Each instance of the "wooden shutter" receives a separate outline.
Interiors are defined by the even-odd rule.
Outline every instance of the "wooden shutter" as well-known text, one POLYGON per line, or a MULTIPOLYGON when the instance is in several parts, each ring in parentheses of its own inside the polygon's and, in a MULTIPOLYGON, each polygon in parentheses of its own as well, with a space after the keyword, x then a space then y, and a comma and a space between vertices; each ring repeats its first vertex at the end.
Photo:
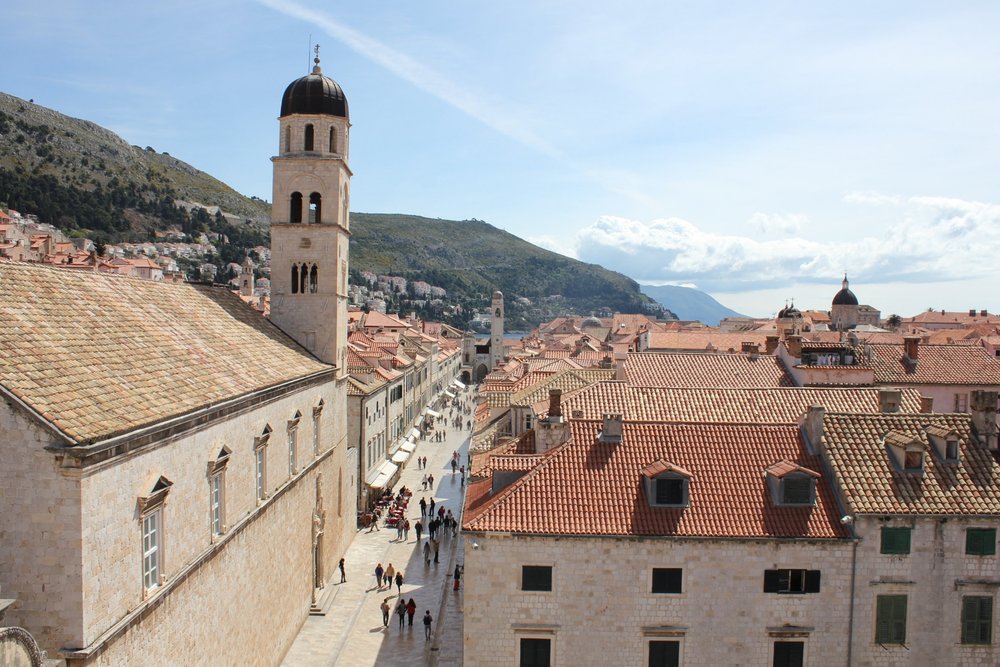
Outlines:
POLYGON ((807 570, 805 580, 805 593, 816 593, 820 592, 820 588, 821 572, 817 570, 807 570))
POLYGON ((764 575, 764 583, 763 592, 768 593, 777 593, 780 589, 780 570, 765 570, 764 575))

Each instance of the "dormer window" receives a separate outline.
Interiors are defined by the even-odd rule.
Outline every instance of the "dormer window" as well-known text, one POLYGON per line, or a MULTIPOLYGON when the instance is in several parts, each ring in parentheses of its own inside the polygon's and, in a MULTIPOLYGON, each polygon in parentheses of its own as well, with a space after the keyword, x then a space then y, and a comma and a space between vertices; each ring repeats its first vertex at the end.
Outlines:
POLYGON ((642 472, 649 504, 654 507, 685 507, 689 505, 689 497, 691 473, 681 467, 659 460, 644 468, 642 472))
POLYGON ((953 430, 939 426, 933 425, 925 429, 929 439, 940 459, 947 463, 957 463, 960 457, 959 450, 959 438, 957 433, 953 430))
POLYGON ((884 437, 885 445, 893 458, 898 469, 905 473, 922 474, 924 470, 924 455, 926 447, 923 441, 913 435, 890 430, 884 437))
POLYGON ((775 505, 810 506, 815 505, 816 493, 816 480, 820 477, 819 473, 789 461, 783 460, 774 464, 766 469, 767 482, 775 505))

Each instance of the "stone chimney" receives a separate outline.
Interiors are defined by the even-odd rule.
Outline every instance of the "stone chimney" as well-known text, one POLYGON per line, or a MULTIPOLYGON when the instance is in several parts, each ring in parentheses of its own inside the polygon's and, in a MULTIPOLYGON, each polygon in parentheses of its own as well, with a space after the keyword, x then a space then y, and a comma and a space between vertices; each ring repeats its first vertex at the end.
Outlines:
POLYGON ((558 388, 553 388, 549 390, 549 402, 548 417, 550 418, 562 416, 561 407, 561 396, 562 390, 558 388))
POLYGON ((789 355, 797 359, 801 357, 801 348, 802 340, 801 336, 795 335, 789 335, 785 341, 786 349, 789 355))
POLYGON ((777 349, 779 341, 779 336, 775 335, 768 335, 765 339, 765 354, 773 355, 777 349))
POLYGON ((902 393, 901 389, 895 388, 878 388, 878 394, 879 408, 880 412, 886 414, 899 412, 901 405, 902 393))
POLYGON ((614 368, 612 357, 609 355, 605 355, 599 363, 599 368, 604 369, 610 369, 614 368))
POLYGON ((933 397, 924 396, 920 396, 920 409, 921 413, 928 414, 933 413, 933 404, 934 400, 933 397))
POLYGON ((623 434, 623 415, 619 413, 605 413, 603 417, 602 431, 598 434, 598 441, 602 443, 619 444, 622 442, 623 434))
POLYGON ((970 406, 973 424, 978 440, 991 451, 998 451, 997 406, 998 392, 994 391, 973 390, 971 394, 970 406))
POLYGON ((570 435, 569 422, 562 416, 561 401, 562 389, 554 388, 549 390, 549 408, 547 417, 539 421, 535 427, 535 443, 536 453, 544 453, 568 441, 570 435))
POLYGON ((626 354, 616 354, 615 359, 615 380, 623 383, 626 379, 625 366, 626 354))
POLYGON ((803 416, 800 427, 810 447, 816 452, 820 449, 824 429, 823 424, 826 409, 822 406, 814 405, 809 407, 807 411, 803 416))
POLYGON ((741 344, 741 352, 745 354, 755 355, 759 354, 759 343, 743 341, 741 344))
POLYGON ((908 362, 914 365, 916 365, 918 358, 920 338, 919 336, 904 336, 904 342, 905 356, 908 362))

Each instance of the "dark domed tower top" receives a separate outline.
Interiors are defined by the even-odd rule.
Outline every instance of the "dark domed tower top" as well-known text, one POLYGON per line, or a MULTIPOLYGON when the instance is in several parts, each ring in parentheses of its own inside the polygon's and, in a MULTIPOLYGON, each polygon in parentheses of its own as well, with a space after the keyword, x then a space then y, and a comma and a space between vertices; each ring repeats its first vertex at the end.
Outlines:
POLYGON ((317 52, 311 73, 292 82, 286 89, 282 97, 280 117, 285 117, 292 114, 318 114, 349 118, 347 100, 339 84, 322 73, 317 52))
POLYGON ((856 297, 850 289, 846 273, 842 283, 842 289, 834 296, 832 303, 833 306, 842 305, 857 306, 859 303, 856 297))

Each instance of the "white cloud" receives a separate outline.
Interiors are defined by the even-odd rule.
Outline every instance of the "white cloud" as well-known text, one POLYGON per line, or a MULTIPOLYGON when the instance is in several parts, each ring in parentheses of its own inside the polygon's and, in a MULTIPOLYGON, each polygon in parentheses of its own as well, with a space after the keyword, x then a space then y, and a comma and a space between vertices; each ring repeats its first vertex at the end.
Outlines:
POLYGON ((803 226, 807 225, 809 221, 805 215, 799 214, 769 214, 760 212, 756 212, 749 219, 749 224, 757 228, 764 234, 778 234, 786 236, 794 235, 799 233, 803 226))
POLYGON ((535 245, 571 258, 577 258, 576 238, 570 236, 558 237, 547 235, 540 235, 536 236, 528 236, 525 240, 535 245))
MULTIPOLYGON (((818 228, 815 240, 798 236, 764 241, 748 236, 713 233, 679 217, 644 222, 606 215, 577 233, 577 256, 583 261, 596 262, 624 273, 641 282, 668 281, 674 282, 695 281, 705 290, 737 292, 796 283, 835 283, 845 271, 854 280, 870 283, 892 282, 922 284, 961 280, 998 274, 994 253, 1000 245, 1000 205, 940 197, 867 196, 854 202, 889 207, 883 213, 887 232, 878 236, 854 237, 841 235, 836 228, 818 228)), ((786 218, 760 214, 752 219, 765 224, 787 223, 786 218)))

